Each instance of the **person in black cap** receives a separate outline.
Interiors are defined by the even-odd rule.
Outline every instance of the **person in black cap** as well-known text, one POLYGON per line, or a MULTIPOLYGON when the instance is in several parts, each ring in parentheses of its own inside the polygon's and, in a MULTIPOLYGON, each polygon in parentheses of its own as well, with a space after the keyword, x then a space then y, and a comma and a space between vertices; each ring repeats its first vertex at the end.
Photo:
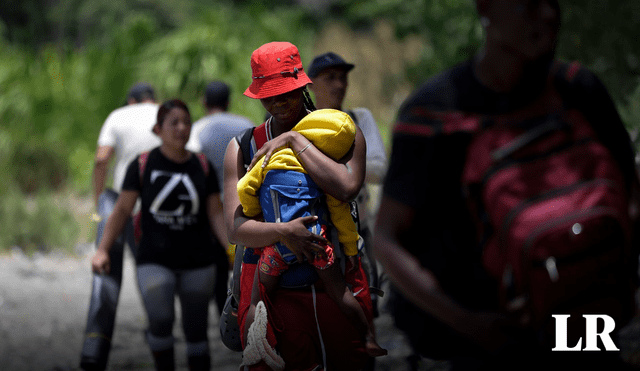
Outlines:
POLYGON ((127 95, 124 106, 137 103, 146 102, 155 102, 155 92, 152 86, 145 82, 138 82, 131 87, 127 95))
MULTIPOLYGON (((369 209, 370 195, 367 185, 381 184, 386 172, 387 158, 383 142, 378 127, 372 114, 367 108, 360 107, 343 110, 350 115, 363 132, 366 142, 366 163, 365 184, 356 198, 360 222, 360 232, 365 242, 365 251, 367 246, 371 246, 372 226, 375 216, 369 209)), ((314 95, 317 109, 328 108, 342 110, 348 86, 348 74, 356 65, 346 62, 342 57, 332 52, 328 52, 315 57, 310 65, 308 74, 313 83, 308 87, 314 95)), ((368 258, 363 261, 369 264, 368 270, 371 276, 369 281, 372 287, 378 288, 376 262, 365 252, 368 258)), ((376 294, 371 297, 374 302, 374 309, 377 315, 376 294)))
POLYGON ((342 106, 346 93, 348 85, 348 74, 356 65, 348 63, 340 56, 332 52, 328 52, 315 57, 309 67, 309 71, 308 75, 312 79, 313 83, 310 87, 316 99, 316 105, 318 109, 327 108, 342 110, 342 106))
MULTIPOLYGON (((96 247, 100 243, 106 222, 112 211, 121 188, 128 164, 141 152, 160 146, 160 139, 152 133, 152 128, 155 124, 158 107, 155 101, 155 93, 153 87, 147 83, 139 82, 131 87, 125 99, 126 105, 115 110, 105 120, 99 135, 93 174, 93 187, 96 212, 93 219, 99 222, 96 241, 96 247), (110 169, 113 182, 110 187, 105 189, 105 183, 110 169), (114 157, 114 166, 109 169, 109 165, 114 157)), ((111 269, 109 274, 93 275, 92 290, 85 333, 85 338, 81 354, 81 369, 86 370, 102 370, 106 368, 111 342, 122 276, 125 241, 135 251, 132 220, 128 220, 124 233, 118 239, 110 253, 111 269)))

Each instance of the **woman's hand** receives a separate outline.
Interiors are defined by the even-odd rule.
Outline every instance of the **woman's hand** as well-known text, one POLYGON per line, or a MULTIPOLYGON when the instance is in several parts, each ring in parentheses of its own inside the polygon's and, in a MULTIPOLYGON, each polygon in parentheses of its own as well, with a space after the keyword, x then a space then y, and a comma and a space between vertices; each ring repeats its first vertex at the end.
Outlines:
POLYGON ((92 271, 97 274, 106 274, 110 273, 110 258, 108 253, 101 249, 98 249, 96 253, 91 260, 92 267, 92 271))
POLYGON ((305 217, 298 218, 286 223, 283 223, 285 227, 281 240, 296 256, 299 261, 303 261, 305 256, 309 261, 313 260, 316 255, 320 255, 323 259, 327 257, 324 247, 319 244, 325 245, 329 243, 327 239, 319 235, 311 233, 307 228, 306 225, 317 220, 317 216, 307 216, 305 217))
POLYGON ((264 160, 262 163, 263 168, 268 163, 270 158, 272 154, 283 148, 292 147, 293 140, 296 140, 296 134, 302 138, 301 134, 292 131, 288 131, 267 142, 256 152, 249 165, 247 172, 251 170, 264 155, 264 160))

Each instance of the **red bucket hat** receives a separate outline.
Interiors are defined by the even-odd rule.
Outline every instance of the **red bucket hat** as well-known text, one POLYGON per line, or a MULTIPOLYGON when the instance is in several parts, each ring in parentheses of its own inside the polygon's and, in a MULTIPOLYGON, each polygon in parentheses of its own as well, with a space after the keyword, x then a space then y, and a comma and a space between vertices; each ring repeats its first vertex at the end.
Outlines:
POLYGON ((251 58, 252 78, 253 80, 250 86, 245 90, 244 95, 256 99, 266 98, 286 93, 305 86, 312 82, 304 71, 299 52, 296 46, 288 42, 271 42, 261 46, 253 52, 251 58))

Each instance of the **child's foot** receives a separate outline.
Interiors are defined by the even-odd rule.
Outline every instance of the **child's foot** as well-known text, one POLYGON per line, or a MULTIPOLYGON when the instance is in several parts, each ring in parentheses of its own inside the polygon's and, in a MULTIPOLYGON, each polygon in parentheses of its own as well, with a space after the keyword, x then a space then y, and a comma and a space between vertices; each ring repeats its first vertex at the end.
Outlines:
POLYGON ((371 357, 376 357, 383 356, 388 354, 387 350, 380 347, 375 340, 376 339, 367 339, 365 342, 365 350, 367 354, 371 357))

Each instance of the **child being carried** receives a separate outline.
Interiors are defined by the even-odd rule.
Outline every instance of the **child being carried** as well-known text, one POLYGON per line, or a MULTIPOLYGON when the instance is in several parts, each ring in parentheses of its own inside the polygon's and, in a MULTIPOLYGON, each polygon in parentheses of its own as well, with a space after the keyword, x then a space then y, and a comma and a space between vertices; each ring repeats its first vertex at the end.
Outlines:
MULTIPOLYGON (((327 237, 327 224, 323 204, 325 200, 331 222, 335 227, 345 256, 357 267, 358 242, 359 237, 355 223, 351 215, 349 204, 324 194, 308 175, 301 162, 291 148, 284 148, 273 153, 267 164, 263 167, 264 157, 237 183, 238 194, 245 216, 254 217, 262 213, 266 222, 286 222, 296 218, 311 215, 319 216, 317 221, 308 227, 312 233, 327 237)), ((330 243, 324 246, 326 257, 318 254, 309 262, 315 269, 325 286, 325 290, 352 322, 365 336, 365 348, 368 355, 374 357, 386 355, 387 351, 379 346, 376 341, 372 323, 368 321, 364 311, 347 286, 339 264, 336 264, 334 246, 330 243)), ((332 109, 321 109, 310 113, 297 124, 292 130, 299 132, 321 151, 335 160, 342 158, 350 149, 355 139, 356 125, 347 113, 332 109)), ((258 265, 257 273, 267 295, 276 289, 280 275, 293 263, 297 263, 297 257, 281 242, 264 247, 258 265)))

